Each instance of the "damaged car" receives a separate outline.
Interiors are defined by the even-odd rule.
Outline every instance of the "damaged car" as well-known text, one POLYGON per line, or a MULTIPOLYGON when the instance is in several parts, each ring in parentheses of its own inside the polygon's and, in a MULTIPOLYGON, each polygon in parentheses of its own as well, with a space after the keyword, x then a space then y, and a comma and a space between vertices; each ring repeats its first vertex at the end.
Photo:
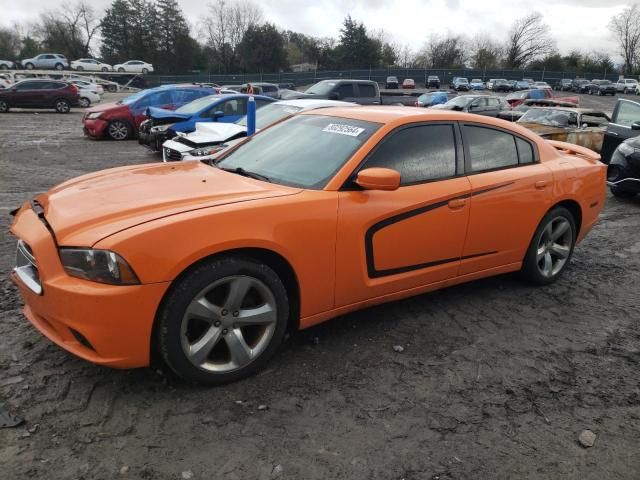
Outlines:
MULTIPOLYGON (((607 183, 612 194, 618 197, 626 198, 630 198, 640 193, 640 136, 636 136, 628 139, 621 143, 614 152, 609 162, 607 174, 607 183)), ((636 124, 636 128, 640 131, 640 124, 636 124)))
MULTIPOLYGON (((174 137, 180 132, 186 133, 193 132, 197 123, 211 122, 230 123, 236 122, 246 114, 249 95, 243 94, 216 94, 197 99, 173 111, 161 108, 151 107, 147 109, 147 119, 140 124, 138 136, 139 143, 148 147, 153 151, 160 152, 165 141, 174 137)), ((275 101, 273 97, 259 96, 253 96, 258 109, 275 101)))
POLYGON ((537 107, 575 107, 575 104, 568 102, 560 101, 552 99, 528 99, 513 109, 502 110, 497 117, 509 121, 514 122, 521 118, 524 114, 526 112, 532 108, 537 107))
POLYGON ((442 110, 448 110, 471 113, 487 116, 497 117, 498 113, 505 109, 506 105, 503 98, 498 96, 482 95, 460 95, 443 104, 435 105, 430 108, 442 110))
POLYGON ((531 108, 518 120, 518 124, 536 133, 546 139, 560 141, 588 148, 596 152, 601 152, 606 128, 610 120, 609 116, 600 110, 562 107, 531 108))
POLYGON ((505 99, 512 109, 529 99, 554 99, 560 101, 569 102, 577 106, 579 105, 579 97, 574 96, 572 97, 558 97, 554 96, 553 91, 549 89, 529 89, 527 90, 517 91, 507 95, 505 99))

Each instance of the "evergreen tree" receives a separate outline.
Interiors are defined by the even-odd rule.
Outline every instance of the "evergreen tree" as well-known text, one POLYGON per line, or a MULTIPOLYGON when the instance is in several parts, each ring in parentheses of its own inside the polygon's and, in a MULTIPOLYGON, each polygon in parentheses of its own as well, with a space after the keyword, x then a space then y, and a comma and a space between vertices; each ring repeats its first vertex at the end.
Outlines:
POLYGON ((254 25, 249 27, 238 47, 238 55, 240 60, 241 68, 246 72, 277 72, 287 68, 287 53, 283 36, 274 25, 267 23, 259 26, 254 25))

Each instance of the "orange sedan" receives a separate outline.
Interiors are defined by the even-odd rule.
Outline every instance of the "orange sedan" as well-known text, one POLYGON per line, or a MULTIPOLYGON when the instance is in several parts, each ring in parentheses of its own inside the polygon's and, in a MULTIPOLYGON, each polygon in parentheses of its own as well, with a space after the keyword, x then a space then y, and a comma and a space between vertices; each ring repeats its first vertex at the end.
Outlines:
POLYGON ((309 112, 290 118, 239 144, 214 162, 187 162, 115 168, 70 180, 24 204, 16 213, 11 230, 18 238, 17 266, 12 275, 25 301, 25 315, 47 338, 78 356, 95 363, 121 368, 148 366, 155 350, 177 374, 190 381, 216 385, 241 378, 260 370, 279 347, 287 330, 304 328, 354 310, 493 275, 519 271, 525 279, 538 284, 550 284, 566 269, 574 248, 594 226, 605 200, 605 168, 597 154, 584 148, 544 140, 525 129, 505 121, 463 113, 400 107, 352 107, 309 112))

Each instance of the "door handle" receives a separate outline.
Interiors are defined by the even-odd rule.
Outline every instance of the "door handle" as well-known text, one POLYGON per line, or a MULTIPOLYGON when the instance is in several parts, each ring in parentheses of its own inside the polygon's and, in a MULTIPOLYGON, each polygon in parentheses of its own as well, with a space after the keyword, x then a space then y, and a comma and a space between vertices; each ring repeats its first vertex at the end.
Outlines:
POLYGON ((466 200, 464 199, 453 199, 448 202, 448 204, 449 208, 454 209, 459 209, 463 208, 466 204, 466 200))
POLYGON ((620 135, 616 132, 612 131, 608 132, 607 133, 613 136, 617 136, 616 137, 620 135))
POLYGON ((535 188, 538 189, 542 189, 546 188, 547 185, 547 181, 543 180, 535 182, 535 188))

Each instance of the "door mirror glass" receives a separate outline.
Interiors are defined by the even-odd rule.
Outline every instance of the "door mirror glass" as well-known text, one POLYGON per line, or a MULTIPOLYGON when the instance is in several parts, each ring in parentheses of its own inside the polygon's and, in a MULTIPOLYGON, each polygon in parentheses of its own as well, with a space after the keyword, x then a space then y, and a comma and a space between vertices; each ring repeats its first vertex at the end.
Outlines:
POLYGON ((372 167, 363 170, 358 173, 355 182, 359 186, 366 190, 381 190, 390 191, 398 189, 401 178, 400 173, 392 169, 376 167, 372 167))

